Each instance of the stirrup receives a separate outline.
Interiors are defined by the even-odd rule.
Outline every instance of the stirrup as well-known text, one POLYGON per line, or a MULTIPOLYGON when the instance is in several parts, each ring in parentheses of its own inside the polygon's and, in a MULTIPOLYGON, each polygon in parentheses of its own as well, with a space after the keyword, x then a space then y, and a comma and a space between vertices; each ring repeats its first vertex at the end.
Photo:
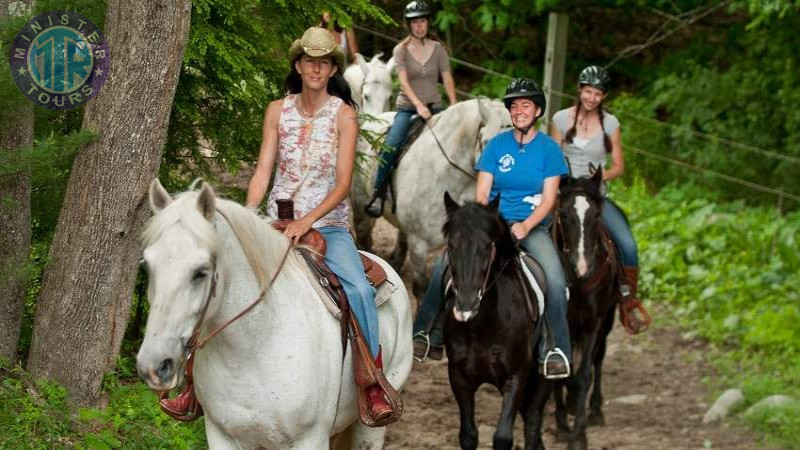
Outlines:
POLYGON ((419 362, 424 362, 427 358, 430 352, 431 347, 429 334, 421 330, 414 334, 412 338, 412 352, 413 350, 413 342, 417 340, 418 337, 423 337, 426 345, 425 351, 422 357, 418 357, 414 353, 413 359, 419 362))
POLYGON ((556 347, 547 352, 544 359, 543 366, 543 376, 547 379, 561 379, 569 377, 571 373, 570 363, 564 352, 560 348, 556 347), (555 357, 561 358, 566 366, 566 372, 563 374, 556 374, 556 375, 548 373, 547 364, 551 358, 557 358, 555 357))

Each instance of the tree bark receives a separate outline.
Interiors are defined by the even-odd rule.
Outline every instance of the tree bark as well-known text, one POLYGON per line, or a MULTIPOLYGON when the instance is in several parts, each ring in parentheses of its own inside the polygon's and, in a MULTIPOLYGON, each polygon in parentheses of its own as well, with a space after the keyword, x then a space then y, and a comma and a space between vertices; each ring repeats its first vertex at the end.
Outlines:
MULTIPOLYGON (((8 179, 0 179, 0 357, 13 364, 17 358, 17 348, 29 271, 29 261, 31 237, 31 219, 30 202, 31 188, 29 170, 20 170, 16 175, 8 179)), ((0 150, 5 151, 13 151, 30 146, 33 141, 33 104, 25 100, 17 112, 10 118, 9 122, 0 125, 0 150)), ((7 19, 9 12, 9 0, 0 0, 0 20, 7 19)), ((34 0, 26 0, 25 5, 30 7, 34 0)))
POLYGON ((148 213, 147 187, 157 172, 164 145, 172 105, 189 30, 191 0, 167 0, 140 2, 109 0, 105 24, 111 55, 111 64, 106 82, 99 95, 87 104, 82 127, 98 132, 97 139, 82 148, 75 159, 51 249, 49 265, 44 274, 42 291, 38 300, 28 369, 33 376, 55 379, 66 387, 74 403, 81 405, 98 404, 103 374, 114 367, 128 319, 140 251, 138 238, 148 213))

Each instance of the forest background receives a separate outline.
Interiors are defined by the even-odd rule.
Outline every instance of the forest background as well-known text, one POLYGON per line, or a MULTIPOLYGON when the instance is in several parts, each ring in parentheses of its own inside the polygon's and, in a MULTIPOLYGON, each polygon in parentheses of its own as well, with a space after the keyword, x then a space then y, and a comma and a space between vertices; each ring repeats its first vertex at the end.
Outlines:
MULTIPOLYGON (((662 306, 658 324, 679 324, 686 332, 708 341, 717 376, 708 380, 709 396, 729 387, 741 387, 749 399, 778 392, 800 398, 800 254, 797 243, 800 232, 800 76, 799 1, 759 0, 569 1, 447 0, 431 2, 436 12, 435 27, 454 57, 506 75, 542 79, 548 12, 557 11, 570 15, 563 106, 571 104, 578 72, 588 64, 608 65, 614 81, 608 108, 621 119, 628 172, 612 194, 627 208, 642 250, 643 297, 662 306)), ((33 137, 27 145, 9 145, 29 103, 14 86, 4 58, 0 74, 0 207, 3 217, 16 216, 25 205, 5 194, 22 178, 30 179, 30 240, 20 264, 5 235, 0 242, 0 304, 11 305, 17 295, 22 306, 18 323, 0 323, 0 331, 13 336, 13 351, 5 351, 0 372, 0 447, 28 447, 153 448, 169 444, 193 448, 204 441, 201 423, 188 426, 173 423, 154 408, 155 396, 136 380, 133 359, 142 334, 147 306, 142 273, 133 285, 127 329, 119 347, 104 355, 115 362, 102 378, 96 398, 75 412, 74 388, 29 375, 37 307, 57 227, 75 158, 96 136, 82 129, 85 108, 56 112, 37 107, 29 111, 33 137)), ((355 25, 362 54, 391 53, 394 42, 368 30, 397 38, 406 35, 401 18, 405 1, 346 1, 194 0, 191 9, 191 23, 160 161, 159 176, 169 191, 183 190, 198 175, 211 181, 221 168, 236 172, 256 159, 265 104, 281 95, 288 65, 284 49, 326 9, 347 26, 355 25), (213 157, 202 152, 203 145, 213 146, 213 157)), ((34 13, 59 9, 80 12, 104 29, 108 3, 94 0, 38 0, 31 15, 16 18, 1 14, 0 37, 5 56, 16 32, 34 13)), ((800 406, 792 405, 747 420, 770 443, 789 447, 800 442, 800 406)), ((453 63, 457 88, 472 95, 501 96, 508 79, 453 63)), ((243 191, 218 185, 224 195, 242 200, 243 191)))

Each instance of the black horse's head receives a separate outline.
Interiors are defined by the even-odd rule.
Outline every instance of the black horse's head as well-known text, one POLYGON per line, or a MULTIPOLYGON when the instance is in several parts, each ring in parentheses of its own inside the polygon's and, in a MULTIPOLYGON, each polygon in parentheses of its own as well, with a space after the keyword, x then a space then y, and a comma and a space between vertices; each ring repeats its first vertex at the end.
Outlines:
POLYGON ((498 214, 499 196, 486 206, 473 202, 468 202, 462 206, 455 202, 446 191, 444 197, 447 214, 447 220, 442 229, 446 240, 455 297, 454 313, 456 320, 464 322, 474 317, 478 312, 482 298, 485 293, 493 265, 515 255, 515 245, 512 239, 508 225, 498 214))
POLYGON ((568 256, 571 264, 577 276, 583 278, 592 273, 600 261, 596 256, 602 244, 602 240, 599 230, 603 200, 603 196, 601 192, 602 182, 602 168, 598 168, 591 177, 579 178, 566 178, 561 182, 558 205, 556 212, 556 228, 557 244, 568 256))

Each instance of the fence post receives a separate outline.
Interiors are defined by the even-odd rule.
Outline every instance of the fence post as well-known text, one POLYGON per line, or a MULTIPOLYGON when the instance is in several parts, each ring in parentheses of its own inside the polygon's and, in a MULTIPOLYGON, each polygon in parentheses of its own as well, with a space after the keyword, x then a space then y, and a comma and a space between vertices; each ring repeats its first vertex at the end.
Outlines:
POLYGON ((547 103, 547 108, 544 118, 540 126, 546 131, 554 113, 561 109, 561 95, 553 93, 553 91, 563 92, 568 29, 568 14, 560 12, 550 12, 548 19, 547 40, 543 86, 547 103))

